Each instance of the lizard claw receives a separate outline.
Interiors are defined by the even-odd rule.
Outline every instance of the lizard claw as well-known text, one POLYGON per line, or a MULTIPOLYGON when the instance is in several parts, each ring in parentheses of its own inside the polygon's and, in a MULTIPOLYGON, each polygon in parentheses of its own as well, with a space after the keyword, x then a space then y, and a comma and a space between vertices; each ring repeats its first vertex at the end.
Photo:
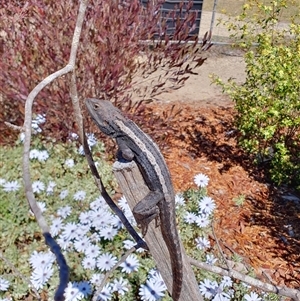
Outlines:
POLYGON ((160 225, 160 218, 158 214, 155 219, 155 227, 159 227, 160 225))
POLYGON ((148 225, 146 224, 140 224, 137 226, 141 229, 142 235, 143 238, 146 234, 148 230, 148 225))

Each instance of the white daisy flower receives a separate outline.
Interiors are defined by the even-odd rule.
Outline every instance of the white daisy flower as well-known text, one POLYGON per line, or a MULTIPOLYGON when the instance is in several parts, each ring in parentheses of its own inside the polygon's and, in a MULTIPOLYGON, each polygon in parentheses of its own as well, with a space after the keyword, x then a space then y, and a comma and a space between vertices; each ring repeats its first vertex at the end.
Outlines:
POLYGON ((57 210, 57 214, 60 216, 64 219, 71 214, 71 207, 67 205, 67 206, 62 207, 57 210))
POLYGON ((84 200, 86 196, 86 192, 82 190, 78 191, 74 194, 73 199, 77 201, 82 201, 84 200))
POLYGON ((165 295, 164 290, 165 292, 165 285, 161 284, 160 282, 156 282, 152 279, 148 279, 145 285, 141 285, 140 289, 139 290, 139 295, 140 295, 142 300, 153 301, 159 300, 160 299, 165 295))
POLYGON ((81 145, 78 150, 78 153, 81 155, 85 155, 84 149, 82 145, 81 145))
POLYGON ((216 281, 212 281, 208 279, 204 279, 200 284, 199 287, 201 294, 206 298, 210 299, 213 295, 214 290, 218 287, 218 285, 216 281))
POLYGON ((205 196, 199 201, 199 209, 204 213, 210 215, 214 210, 216 206, 215 202, 214 201, 211 197, 205 196))
POLYGON ((51 252, 40 252, 34 251, 31 255, 29 259, 30 265, 35 269, 39 267, 41 267, 43 268, 47 266, 51 266, 56 259, 54 254, 51 252))
POLYGON ((73 140, 77 140, 79 137, 77 133, 71 133, 70 135, 73 140))
POLYGON ((52 195, 54 191, 55 186, 56 188, 56 183, 53 181, 49 181, 46 191, 47 196, 48 195, 52 195))
POLYGON ((84 269, 90 270, 94 270, 96 266, 96 259, 92 257, 88 256, 89 257, 85 257, 82 261, 82 265, 84 269))
POLYGON ((7 291, 8 288, 10 284, 9 281, 1 277, 0 278, 0 291, 7 291))
POLYGON ((100 286, 101 283, 104 278, 104 275, 102 274, 96 273, 95 275, 94 273, 90 281, 90 282, 96 286, 100 286))
POLYGON ((39 151, 37 159, 39 160, 37 161, 44 162, 49 158, 49 154, 48 154, 47 150, 41 150, 43 151, 39 151))
POLYGON ((201 188, 203 188, 207 186, 209 181, 209 178, 205 175, 201 173, 197 174, 194 178, 194 181, 197 186, 201 188))
POLYGON ((122 277, 118 279, 114 279, 114 281, 112 287, 112 292, 116 292, 121 295, 123 296, 127 291, 128 293, 128 281, 124 279, 122 277))
POLYGON ((107 284, 102 290, 100 294, 97 296, 97 300, 106 301, 110 300, 112 295, 111 292, 111 288, 110 284, 107 284))
POLYGON ((210 221, 207 216, 203 215, 198 215, 200 216, 196 216, 195 223, 196 223, 198 227, 203 228, 207 227, 209 225, 210 221))
POLYGON ((100 230, 100 236, 104 238, 105 239, 109 240, 113 240, 113 239, 117 234, 118 233, 117 229, 116 229, 111 226, 107 226, 109 227, 105 227, 100 230))
POLYGON ((2 184, 3 188, 4 191, 7 192, 13 192, 19 190, 19 188, 22 186, 16 181, 12 181, 8 182, 4 182, 6 183, 2 184))
POLYGON ((19 139, 20 137, 20 142, 23 143, 25 139, 25 134, 23 131, 21 134, 20 132, 19 139))
POLYGON ((134 271, 137 271, 139 266, 139 262, 137 256, 133 254, 130 254, 127 258, 125 262, 120 265, 121 268, 122 266, 122 272, 128 273, 128 274, 134 271))
POLYGON ((259 301, 263 300, 254 292, 249 293, 251 294, 246 294, 244 297, 245 301, 259 301))
POLYGON ((52 275, 53 273, 53 268, 49 265, 48 265, 44 267, 41 266, 34 269, 30 278, 31 281, 35 288, 38 290, 44 286, 48 281, 52 275))
POLYGON ((61 235, 64 240, 69 240, 69 241, 76 238, 78 234, 77 232, 78 226, 78 225, 73 222, 68 222, 64 227, 64 229, 61 235))
POLYGON ((84 252, 87 257, 91 257, 94 258, 98 257, 100 253, 100 250, 99 246, 92 244, 86 248, 85 252, 84 252))
POLYGON ((66 288, 64 293, 65 301, 78 301, 84 298, 84 294, 81 292, 76 283, 69 282, 67 288, 66 288))
POLYGON ((71 158, 72 159, 67 159, 64 164, 66 166, 69 168, 75 167, 74 166, 75 164, 73 159, 71 158))
POLYGON ((102 196, 97 197, 94 201, 90 203, 90 208, 95 211, 97 211, 99 209, 107 209, 108 207, 108 206, 105 200, 102 196))
POLYGON ((210 247, 210 242, 207 238, 203 237, 199 237, 195 239, 197 246, 198 249, 203 250, 210 247))
POLYGON ((94 146, 95 144, 96 146, 97 140, 94 134, 92 133, 88 133, 87 136, 87 142, 90 148, 94 146))
POLYGON ((184 219, 186 223, 191 224, 195 222, 197 218, 197 215, 196 214, 191 212, 187 212, 184 217, 184 219))
POLYGON ((215 256, 211 254, 207 254, 206 257, 206 263, 210 265, 212 265, 216 262, 217 262, 218 259, 214 257, 215 256))
POLYGON ((68 195, 69 191, 68 193, 68 190, 65 190, 61 191, 61 192, 59 196, 61 200, 65 199, 68 195))
POLYGON ((32 184, 32 188, 34 193, 39 193, 45 190, 45 184, 43 182, 39 181, 34 181, 32 184))
MULTIPOLYGON (((42 202, 38 201, 37 204, 40 209, 40 210, 42 213, 46 211, 46 206, 45 202, 42 202)), ((31 215, 35 215, 34 214, 31 209, 29 211, 31 215)))
POLYGON ((185 201, 182 195, 183 194, 176 194, 175 197, 175 204, 179 206, 181 206, 185 204, 185 201))
POLYGON ((220 285, 224 288, 228 287, 232 287, 233 283, 232 279, 228 276, 223 276, 223 278, 220 285))
POLYGON ((77 252, 85 252, 85 251, 91 244, 90 240, 87 236, 83 236, 85 237, 79 238, 81 239, 77 238, 76 239, 74 243, 74 246, 77 252))
POLYGON ((52 223, 50 227, 50 232, 52 236, 57 236, 60 232, 63 227, 63 222, 62 218, 58 217, 59 218, 54 218, 52 221, 52 223))
POLYGON ((116 257, 109 253, 105 253, 101 255, 100 255, 98 259, 97 260, 97 267, 102 271, 108 271, 117 263, 117 259, 116 257))
POLYGON ((36 149, 32 149, 31 151, 30 149, 29 158, 32 159, 38 159, 40 151, 36 149))

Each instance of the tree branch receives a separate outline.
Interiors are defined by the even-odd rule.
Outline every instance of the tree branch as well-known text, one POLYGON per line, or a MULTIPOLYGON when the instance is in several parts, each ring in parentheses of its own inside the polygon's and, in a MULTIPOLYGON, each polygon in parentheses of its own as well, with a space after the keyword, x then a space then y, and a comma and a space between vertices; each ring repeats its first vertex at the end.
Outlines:
MULTIPOLYGON (((75 64, 71 74, 70 85, 70 96, 72 100, 76 123, 77 123, 79 132, 79 137, 80 141, 83 146, 85 155, 86 158, 91 171, 95 182, 102 196, 113 212, 118 216, 125 227, 132 237, 133 237, 137 244, 136 248, 143 248, 147 250, 148 248, 146 244, 131 225, 127 219, 124 214, 113 201, 107 192, 104 186, 100 176, 98 172, 93 159, 92 154, 88 145, 84 129, 84 124, 82 115, 79 103, 79 99, 77 89, 75 69, 75 64)), ((80 30, 75 30, 79 36, 80 30)), ((70 57, 70 63, 76 63, 72 61, 70 57)))
POLYGON ((250 285, 260 289, 266 292, 270 292, 275 293, 279 295, 288 297, 295 301, 300 300, 300 290, 290 289, 291 288, 277 286, 267 283, 261 281, 252 277, 245 275, 244 274, 232 269, 228 270, 202 262, 200 262, 190 257, 189 256, 189 260, 191 264, 199 268, 224 276, 228 276, 242 281, 250 285))
POLYGON ((29 285, 28 286, 32 288, 33 292, 34 292, 37 299, 39 301, 41 300, 41 296, 40 295, 30 280, 26 277, 17 269, 16 268, 2 253, 1 251, 0 254, 0 258, 12 269, 13 273, 14 273, 19 277, 25 282, 29 285))
POLYGON ((46 242, 50 247, 52 252, 55 254, 57 262, 60 268, 60 283, 55 296, 56 301, 64 300, 65 299, 63 295, 64 291, 67 286, 69 279, 68 267, 59 247, 51 235, 47 224, 38 205, 37 204, 33 193, 30 172, 29 151, 30 153, 31 135, 32 109, 33 101, 41 90, 57 78, 68 73, 74 69, 79 42, 81 30, 83 22, 88 1, 86 0, 81 0, 76 25, 73 36, 70 54, 69 63, 63 68, 50 75, 43 80, 31 91, 26 100, 25 105, 25 118, 23 128, 24 126, 25 134, 23 156, 23 179, 25 187, 25 193, 30 207, 44 235, 46 242))

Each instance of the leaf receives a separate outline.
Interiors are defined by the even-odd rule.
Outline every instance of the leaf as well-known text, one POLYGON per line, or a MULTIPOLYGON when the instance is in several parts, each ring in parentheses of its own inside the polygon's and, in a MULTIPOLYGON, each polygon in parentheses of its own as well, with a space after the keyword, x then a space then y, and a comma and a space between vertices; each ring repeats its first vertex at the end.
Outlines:
POLYGON ((186 77, 182 77, 178 82, 178 84, 182 83, 182 84, 190 77, 188 76, 186 77))
POLYGON ((195 60, 196 64, 197 62, 196 67, 202 66, 204 62, 205 62, 207 58, 203 58, 201 57, 195 60))

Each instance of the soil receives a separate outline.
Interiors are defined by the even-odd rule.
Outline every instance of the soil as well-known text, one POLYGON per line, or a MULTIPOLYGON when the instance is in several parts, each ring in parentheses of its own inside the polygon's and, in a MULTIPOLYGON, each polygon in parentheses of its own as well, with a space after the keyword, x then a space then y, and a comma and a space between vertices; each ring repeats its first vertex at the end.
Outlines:
POLYGON ((234 106, 230 99, 222 93, 221 89, 210 83, 209 75, 213 72, 225 80, 234 77, 238 81, 243 82, 245 78, 245 64, 240 53, 233 52, 228 48, 215 46, 210 52, 204 65, 199 68, 198 75, 193 75, 182 89, 165 94, 154 105, 154 111, 161 115, 163 111, 170 111, 171 106, 175 105, 175 109, 181 109, 180 113, 171 121, 170 126, 176 128, 178 133, 169 139, 167 149, 164 153, 171 172, 175 188, 177 192, 196 187, 193 181, 193 177, 200 172, 209 176, 208 194, 217 202, 217 209, 213 221, 214 233, 211 237, 211 241, 220 245, 223 257, 230 259, 234 254, 241 256, 244 266, 254 268, 258 277, 266 282, 278 285, 285 285, 292 288, 300 288, 300 198, 293 189, 283 187, 277 188, 272 185, 261 169, 253 164, 251 158, 240 149, 237 144, 237 132, 233 126, 234 106), (235 201, 243 198, 243 204, 239 206, 235 201))
POLYGON ((244 82, 246 77, 245 70, 245 64, 242 51, 234 50, 229 46, 221 46, 213 45, 208 51, 203 53, 203 57, 207 58, 203 65, 194 70, 198 75, 191 75, 189 79, 185 83, 185 84, 181 89, 172 91, 159 96, 159 100, 167 103, 176 101, 182 103, 195 103, 196 106, 208 107, 215 106, 224 106, 228 107, 233 105, 230 99, 222 93, 222 89, 216 85, 212 83, 211 75, 215 75, 219 77, 224 81, 232 79, 239 83, 244 82))

